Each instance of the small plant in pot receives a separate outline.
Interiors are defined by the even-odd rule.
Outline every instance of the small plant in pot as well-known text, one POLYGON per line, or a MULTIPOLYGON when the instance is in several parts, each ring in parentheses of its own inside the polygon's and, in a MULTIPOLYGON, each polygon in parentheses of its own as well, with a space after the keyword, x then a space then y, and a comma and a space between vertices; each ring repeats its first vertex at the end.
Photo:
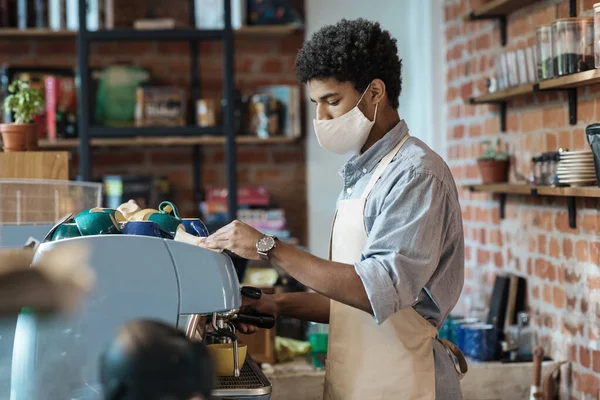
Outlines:
POLYGON ((31 88, 27 82, 20 80, 15 80, 9 86, 8 90, 10 94, 5 98, 4 104, 5 112, 14 114, 14 123, 0 124, 0 131, 2 136, 4 151, 17 151, 36 150, 38 141, 38 125, 33 122, 33 118, 44 106, 44 102, 41 91, 37 89, 31 88))
POLYGON ((510 161, 509 155, 505 152, 499 150, 499 140, 497 140, 495 146, 488 140, 484 141, 484 143, 487 147, 484 154, 476 160, 481 174, 483 184, 499 183, 508 182, 510 161))

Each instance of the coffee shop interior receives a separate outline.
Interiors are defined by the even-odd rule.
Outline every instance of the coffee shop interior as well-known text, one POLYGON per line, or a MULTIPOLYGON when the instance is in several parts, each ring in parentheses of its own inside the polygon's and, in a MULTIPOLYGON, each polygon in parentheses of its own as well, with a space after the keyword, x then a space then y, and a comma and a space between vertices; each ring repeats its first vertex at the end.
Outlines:
POLYGON ((262 295, 313 290, 268 261, 247 260, 229 252, 211 252, 194 244, 236 220, 322 258, 328 258, 332 222, 343 183, 338 173, 349 157, 329 153, 320 146, 314 131, 315 107, 295 73, 296 56, 306 39, 325 25, 360 17, 379 22, 396 40, 403 67, 399 112, 413 135, 442 157, 452 173, 460 202, 464 235, 464 285, 458 303, 438 328, 438 336, 455 343, 466 357, 469 372, 459 381, 464 399, 600 399, 600 4, 593 0, 155 0, 0 0, 0 85, 2 149, 0 163, 0 399, 23 400, 103 399, 111 383, 103 381, 107 370, 135 373, 135 366, 161 364, 170 379, 191 379, 183 364, 207 351, 208 386, 214 399, 323 399, 329 332, 328 325, 239 310, 244 298, 259 299, 262 295), (157 338, 172 329, 184 334, 179 361, 170 368, 160 354, 176 354, 157 338), (137 349, 109 352, 106 347, 130 341, 137 349), (253 335, 239 332, 237 321, 259 326, 253 335))

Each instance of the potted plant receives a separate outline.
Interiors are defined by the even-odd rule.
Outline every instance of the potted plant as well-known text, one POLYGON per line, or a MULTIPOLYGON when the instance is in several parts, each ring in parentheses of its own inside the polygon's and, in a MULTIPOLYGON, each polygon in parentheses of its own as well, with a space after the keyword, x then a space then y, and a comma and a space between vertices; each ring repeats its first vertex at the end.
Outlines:
POLYGON ((44 107, 44 102, 41 91, 37 89, 31 88, 27 82, 20 80, 15 80, 9 86, 8 90, 10 94, 5 98, 4 107, 6 113, 14 113, 14 123, 0 124, 0 131, 2 136, 4 151, 18 151, 33 150, 37 148, 38 136, 38 128, 37 124, 33 123, 33 117, 37 113, 44 107))
POLYGON ((483 184, 499 183, 508 181, 510 161, 508 153, 499 150, 499 138, 494 147, 489 140, 484 141, 484 143, 487 147, 483 155, 476 160, 481 174, 483 184))

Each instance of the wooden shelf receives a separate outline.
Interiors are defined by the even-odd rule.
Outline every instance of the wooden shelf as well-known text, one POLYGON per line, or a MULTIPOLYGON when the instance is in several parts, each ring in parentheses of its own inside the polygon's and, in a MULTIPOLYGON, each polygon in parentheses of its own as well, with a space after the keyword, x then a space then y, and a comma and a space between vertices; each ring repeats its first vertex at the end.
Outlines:
POLYGON ((594 186, 570 187, 561 187, 539 186, 524 184, 518 184, 505 183, 501 184, 479 185, 471 185, 467 186, 471 191, 478 192, 514 194, 532 195, 562 197, 577 197, 600 198, 600 187, 594 186))
POLYGON ((533 93, 534 91, 534 84, 527 84, 503 90, 474 97, 467 99, 467 102, 471 104, 478 104, 493 103, 504 102, 517 97, 533 93))
MULTIPOLYGON (((226 141, 224 136, 202 136, 200 137, 146 137, 124 138, 93 138, 89 140, 92 147, 127 147, 132 146, 153 147, 185 146, 196 145, 203 145, 207 146, 216 145, 224 145, 226 141)), ((287 144, 293 143, 299 140, 299 138, 287 137, 275 137, 264 139, 252 136, 241 136, 236 138, 236 142, 241 145, 264 145, 287 144)), ((39 142, 39 146, 44 149, 63 148, 76 148, 79 144, 79 139, 62 139, 51 141, 46 139, 39 142)))
MULTIPOLYGON (((200 36, 204 35, 208 38, 219 36, 223 31, 218 30, 208 31, 189 29, 165 30, 136 30, 132 28, 123 28, 125 29, 106 30, 102 30, 89 33, 92 40, 102 40, 109 39, 120 40, 126 36, 131 37, 131 40, 143 39, 148 37, 149 33, 154 33, 158 39, 167 39, 171 40, 180 39, 186 39, 188 36, 196 34, 200 36)), ((5 39, 48 39, 65 38, 76 39, 78 31, 69 30, 60 30, 40 29, 32 28, 24 30, 13 28, 0 28, 0 38, 5 39)), ((303 32, 304 27, 300 25, 285 25, 275 26, 246 26, 233 31, 236 37, 259 36, 281 36, 293 34, 299 32, 303 32)))
POLYGON ((542 81, 539 84, 539 89, 543 90, 560 89, 567 89, 600 83, 600 68, 591 70, 542 81))
POLYGON ((487 18, 493 18, 499 16, 506 16, 517 10, 541 1, 539 0, 492 0, 487 2, 480 7, 472 11, 471 13, 464 17, 465 20, 469 20, 487 18))
POLYGON ((58 30, 42 29, 32 28, 24 30, 13 28, 0 28, 0 38, 4 39, 33 38, 39 39, 68 38, 76 38, 76 32, 67 30, 58 30))
POLYGON ((519 184, 503 183, 501 184, 477 185, 468 185, 465 187, 474 192, 480 192, 491 193, 500 195, 500 218, 504 219, 504 213, 506 198, 508 194, 537 196, 558 197, 566 197, 569 219, 569 226, 574 229, 576 228, 576 207, 575 198, 600 198, 600 187, 594 186, 570 187, 561 187, 539 186, 524 184, 519 184))

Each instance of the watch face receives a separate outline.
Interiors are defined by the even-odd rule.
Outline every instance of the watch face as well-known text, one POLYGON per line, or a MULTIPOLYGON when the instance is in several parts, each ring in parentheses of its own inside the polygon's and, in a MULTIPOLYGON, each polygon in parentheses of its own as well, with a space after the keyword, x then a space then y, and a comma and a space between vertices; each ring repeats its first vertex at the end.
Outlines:
POLYGON ((266 252, 270 251, 273 247, 275 243, 273 242, 275 242, 273 238, 269 236, 265 236, 258 241, 257 246, 258 251, 262 252, 266 252))

